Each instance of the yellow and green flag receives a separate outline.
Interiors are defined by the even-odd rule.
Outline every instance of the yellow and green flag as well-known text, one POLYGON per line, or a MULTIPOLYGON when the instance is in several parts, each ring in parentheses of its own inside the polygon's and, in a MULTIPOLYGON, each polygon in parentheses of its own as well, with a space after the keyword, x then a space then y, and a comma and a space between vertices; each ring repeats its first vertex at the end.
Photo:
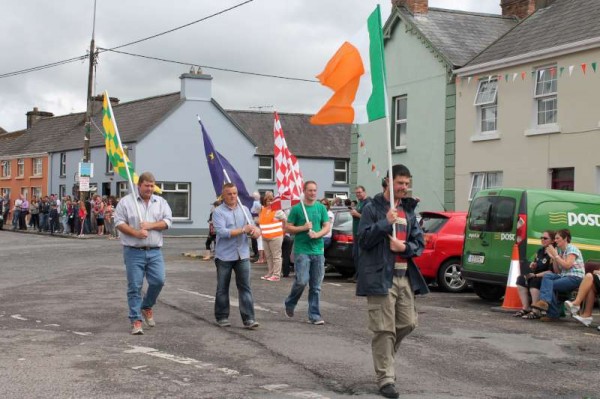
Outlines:
MULTIPOLYGON (((113 166, 114 172, 128 181, 130 176, 134 184, 138 183, 139 177, 135 172, 133 163, 129 159, 123 150, 122 144, 119 136, 107 91, 106 93, 105 91, 103 101, 103 113, 102 124, 104 132, 105 146, 108 157, 113 166), (128 174, 127 168, 129 171, 129 177, 128 174)), ((162 191, 155 185, 155 192, 159 193, 162 191)))

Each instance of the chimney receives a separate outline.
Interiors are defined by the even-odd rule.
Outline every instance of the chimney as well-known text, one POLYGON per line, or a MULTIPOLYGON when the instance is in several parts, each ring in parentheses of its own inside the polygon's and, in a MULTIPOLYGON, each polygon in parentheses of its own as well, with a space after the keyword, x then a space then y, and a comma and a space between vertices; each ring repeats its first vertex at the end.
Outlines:
POLYGON ((404 7, 409 10, 413 14, 427 14, 428 10, 428 0, 392 0, 392 6, 400 7, 404 7))
POLYGON ((39 111, 37 107, 34 107, 32 111, 28 111, 26 114, 27 118, 27 129, 28 129, 34 126, 41 119, 53 117, 55 115, 52 113, 43 111, 39 111))
POLYGON ((536 4, 540 0, 501 0, 502 16, 508 16, 515 17, 521 20, 527 17, 536 11, 536 4))
POLYGON ((181 82, 181 91, 180 95, 182 99, 210 101, 212 98, 212 76, 205 74, 198 68, 197 73, 185 73, 180 76, 181 82))
MULTIPOLYGON (((111 106, 115 106, 119 104, 120 101, 119 98, 115 97, 109 97, 109 101, 111 105, 111 106)), ((102 104, 104 96, 101 94, 98 95, 92 98, 93 103, 94 102, 98 102, 102 104)))

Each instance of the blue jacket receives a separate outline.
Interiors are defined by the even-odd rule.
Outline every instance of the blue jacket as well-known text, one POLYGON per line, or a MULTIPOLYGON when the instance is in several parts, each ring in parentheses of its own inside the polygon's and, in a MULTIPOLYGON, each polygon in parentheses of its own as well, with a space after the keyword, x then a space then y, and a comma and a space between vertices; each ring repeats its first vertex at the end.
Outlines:
MULTIPOLYGON (((389 237, 392 233, 392 226, 385 217, 389 209, 389 201, 380 193, 375 196, 371 202, 362 209, 358 232, 359 254, 356 295, 361 296, 387 295, 393 283, 393 272, 396 254, 389 250, 389 237)), ((417 294, 427 294, 429 290, 426 282, 412 258, 421 254, 424 248, 424 240, 423 233, 416 219, 415 211, 418 201, 412 198, 402 198, 402 206, 407 218, 407 248, 400 256, 407 259, 408 267, 407 274, 410 280, 413 291, 417 294)))

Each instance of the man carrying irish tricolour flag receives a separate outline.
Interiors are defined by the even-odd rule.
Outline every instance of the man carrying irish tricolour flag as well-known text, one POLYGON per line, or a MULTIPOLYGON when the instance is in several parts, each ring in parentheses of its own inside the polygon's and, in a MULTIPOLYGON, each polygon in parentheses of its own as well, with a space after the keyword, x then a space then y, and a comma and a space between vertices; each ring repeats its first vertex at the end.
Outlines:
MULTIPOLYGON (((399 398, 399 393, 396 387, 394 358, 402 340, 413 331, 417 324, 417 315, 415 305, 415 293, 423 294, 428 292, 426 282, 411 258, 420 254, 424 247, 423 233, 417 223, 414 210, 418 201, 406 195, 410 184, 411 176, 408 168, 403 165, 392 165, 390 136, 390 120, 386 121, 389 171, 384 192, 376 195, 362 210, 358 231, 359 255, 357 265, 357 296, 366 296, 369 307, 369 329, 373 332, 372 345, 372 355, 379 393, 388 398, 399 398)), ((386 79, 380 10, 378 6, 368 18, 367 23, 354 37, 342 45, 318 77, 322 84, 332 89, 334 93, 329 100, 311 120, 313 124, 355 123, 361 124, 387 117, 388 102, 385 83, 386 79)))

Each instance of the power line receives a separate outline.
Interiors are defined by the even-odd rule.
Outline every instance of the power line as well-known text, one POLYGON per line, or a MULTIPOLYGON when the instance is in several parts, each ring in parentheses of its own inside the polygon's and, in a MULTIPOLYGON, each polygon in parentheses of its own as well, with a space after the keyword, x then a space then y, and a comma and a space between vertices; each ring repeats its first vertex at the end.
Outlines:
POLYGON ((147 59, 183 65, 190 66, 190 65, 197 66, 201 67, 201 68, 217 70, 227 72, 256 76, 280 79, 287 80, 307 82, 314 83, 318 83, 318 81, 309 79, 290 77, 286 76, 251 72, 227 68, 210 66, 206 65, 202 65, 192 62, 187 62, 179 61, 144 55, 109 49, 101 49, 104 51, 108 51, 116 53, 147 59))
POLYGON ((104 50, 112 50, 121 48, 135 44, 155 38, 181 29, 195 24, 217 16, 237 8, 254 1, 255 0, 248 0, 228 8, 189 23, 180 26, 157 34, 131 42, 104 50))
MULTIPOLYGON (((104 49, 103 51, 112 50, 128 46, 149 40, 187 27, 206 20, 217 16, 237 8, 254 1, 255 0, 246 0, 246 1, 202 18, 166 31, 140 39, 108 49, 104 49)), ((19 75, 37 71, 54 67, 86 59, 90 56, 88 54, 67 59, 47 64, 33 67, 11 72, 0 74, 0 79, 19 75)))

